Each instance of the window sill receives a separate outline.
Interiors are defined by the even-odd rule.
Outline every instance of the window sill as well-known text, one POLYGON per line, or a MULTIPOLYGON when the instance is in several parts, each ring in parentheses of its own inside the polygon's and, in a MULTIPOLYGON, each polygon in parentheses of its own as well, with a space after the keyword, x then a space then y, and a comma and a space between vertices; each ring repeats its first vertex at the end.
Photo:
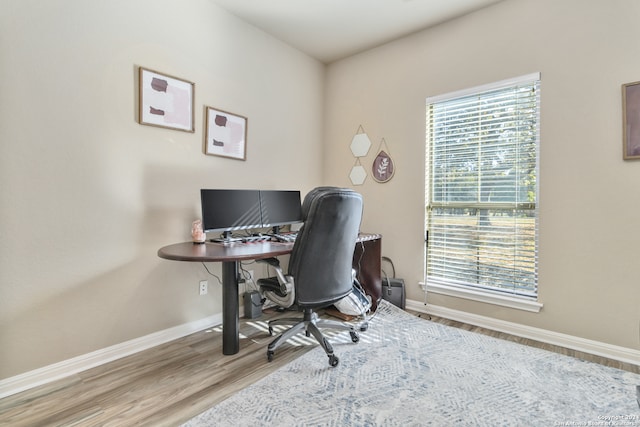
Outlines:
POLYGON ((420 282, 421 287, 428 293, 433 293, 460 298, 491 304, 498 305, 510 308, 538 313, 542 308, 543 304, 529 299, 513 297, 487 291, 483 292, 465 288, 454 286, 435 283, 430 283, 426 285, 426 290, 424 282, 420 282))

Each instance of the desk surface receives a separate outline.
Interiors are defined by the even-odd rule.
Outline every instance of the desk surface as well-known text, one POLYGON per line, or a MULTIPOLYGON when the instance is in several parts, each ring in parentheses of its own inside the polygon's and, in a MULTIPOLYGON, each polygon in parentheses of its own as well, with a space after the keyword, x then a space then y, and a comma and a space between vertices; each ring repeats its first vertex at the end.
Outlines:
MULTIPOLYGON (((262 242, 252 242, 246 243, 238 242, 234 242, 227 244, 208 242, 201 244, 195 244, 191 242, 177 243, 160 248, 157 253, 160 258, 181 261, 204 262, 217 262, 251 260, 272 257, 291 253, 294 243, 292 242, 280 242, 264 241, 262 242)), ((378 234, 362 233, 358 236, 357 242, 362 242, 379 239, 382 237, 378 234)))
POLYGON ((206 262, 219 262, 249 260, 267 258, 290 253, 293 247, 293 243, 273 242, 237 243, 224 244, 208 242, 203 244, 195 244, 191 242, 186 242, 169 245, 158 249, 158 256, 165 259, 181 261, 206 262))

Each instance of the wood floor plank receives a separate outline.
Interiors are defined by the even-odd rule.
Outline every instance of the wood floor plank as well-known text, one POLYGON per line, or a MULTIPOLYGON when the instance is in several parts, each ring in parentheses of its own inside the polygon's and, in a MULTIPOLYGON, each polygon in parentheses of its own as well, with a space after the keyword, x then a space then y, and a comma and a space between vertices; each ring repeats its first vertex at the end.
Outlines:
MULTIPOLYGON (((140 352, 62 379, 0 400, 0 426, 133 426, 176 426, 202 412, 262 378, 308 351, 322 351, 314 340, 300 335, 294 345, 289 343, 279 348, 272 363, 266 361, 266 347, 271 340, 266 323, 268 319, 284 317, 285 314, 271 311, 258 319, 248 320, 242 319, 240 323, 241 341, 239 354, 222 356, 222 336, 220 327, 210 328, 150 349, 140 352)), ((640 367, 606 359, 445 319, 432 317, 432 321, 577 357, 614 367, 640 373, 640 367)), ((341 334, 329 339, 335 342, 350 342, 348 334, 344 339, 341 334)), ((413 313, 422 317, 430 317, 424 314, 413 313)))
POLYGON ((259 319, 241 322, 241 351, 234 355, 222 356, 222 328, 211 328, 83 372, 55 382, 0 400, 0 426, 71 425, 175 425, 194 416, 287 363, 312 348, 312 345, 283 347, 271 364, 266 359, 266 346, 271 339, 265 322, 270 318, 282 317, 281 313, 271 312, 259 319))

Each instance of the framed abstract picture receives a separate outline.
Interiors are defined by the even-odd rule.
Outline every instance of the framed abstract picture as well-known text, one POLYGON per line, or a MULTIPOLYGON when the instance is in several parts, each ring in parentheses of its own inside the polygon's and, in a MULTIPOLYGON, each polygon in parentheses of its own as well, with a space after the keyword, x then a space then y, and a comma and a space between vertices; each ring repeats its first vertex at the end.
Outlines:
POLYGON ((194 121, 194 83, 144 68, 139 66, 139 124, 162 127, 190 132, 195 132, 194 121))
POLYGON ((248 119, 246 117, 231 113, 222 110, 207 106, 205 113, 205 154, 210 155, 232 158, 246 161, 247 124, 248 119))
POLYGON ((623 159, 627 160, 636 159, 640 159, 640 82, 622 84, 623 123, 623 159))

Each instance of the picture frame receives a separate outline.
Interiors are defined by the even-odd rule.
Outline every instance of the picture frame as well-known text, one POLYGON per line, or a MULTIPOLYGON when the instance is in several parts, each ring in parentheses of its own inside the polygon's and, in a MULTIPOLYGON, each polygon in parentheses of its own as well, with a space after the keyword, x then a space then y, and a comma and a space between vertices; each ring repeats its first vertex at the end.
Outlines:
POLYGON ((224 157, 242 160, 246 160, 247 130, 248 118, 243 116, 209 106, 205 106, 205 130, 204 153, 208 155, 224 157))
POLYGON ((138 80, 139 89, 138 110, 139 124, 191 132, 195 132, 194 117, 194 97, 195 83, 142 67, 139 67, 138 80))
POLYGON ((629 83, 622 85, 623 128, 623 160, 636 160, 640 159, 640 81, 629 83))

